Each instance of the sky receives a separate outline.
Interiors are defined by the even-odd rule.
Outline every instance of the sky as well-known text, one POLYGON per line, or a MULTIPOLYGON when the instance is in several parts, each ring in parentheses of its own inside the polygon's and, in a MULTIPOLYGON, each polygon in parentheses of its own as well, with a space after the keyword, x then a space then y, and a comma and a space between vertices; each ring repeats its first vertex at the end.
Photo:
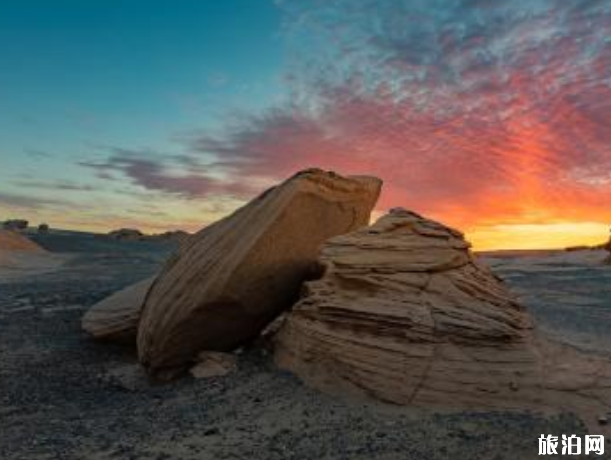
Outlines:
POLYGON ((318 167, 346 174, 374 174, 386 182, 375 216, 399 205, 463 230, 476 249, 541 248, 600 243, 609 237, 611 212, 611 0, 210 0, 0 0, 0 219, 20 217, 57 227, 101 231, 130 226, 154 233, 179 228, 194 231, 226 215, 263 190, 303 168, 318 167))

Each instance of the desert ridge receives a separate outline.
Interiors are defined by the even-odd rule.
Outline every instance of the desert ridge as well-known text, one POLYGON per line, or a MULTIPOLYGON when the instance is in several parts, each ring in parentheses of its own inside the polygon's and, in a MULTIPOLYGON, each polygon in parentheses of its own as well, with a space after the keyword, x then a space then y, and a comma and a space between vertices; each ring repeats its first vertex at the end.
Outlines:
POLYGON ((52 271, 61 266, 67 260, 64 256, 51 253, 38 244, 21 231, 15 230, 0 229, 0 277, 8 280, 12 280, 52 271))
POLYGON ((46 252, 44 249, 26 236, 16 231, 0 229, 0 258, 2 253, 6 253, 10 251, 21 251, 29 253, 42 253, 46 252))

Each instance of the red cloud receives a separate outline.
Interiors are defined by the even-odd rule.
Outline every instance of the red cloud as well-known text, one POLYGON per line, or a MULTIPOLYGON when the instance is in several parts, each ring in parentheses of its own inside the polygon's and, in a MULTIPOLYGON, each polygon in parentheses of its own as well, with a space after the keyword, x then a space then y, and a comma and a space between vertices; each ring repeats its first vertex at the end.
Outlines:
MULTIPOLYGON (((472 2, 459 3, 455 10, 436 12, 434 2, 416 6, 414 2, 396 2, 403 7, 367 9, 366 2, 350 9, 345 1, 337 0, 319 16, 337 19, 330 22, 328 49, 306 62, 302 76, 293 80, 302 100, 243 120, 221 137, 201 136, 191 140, 191 150, 217 155, 219 165, 234 178, 278 180, 301 168, 316 166, 347 173, 372 173, 385 179, 385 188, 378 207, 408 206, 466 228, 484 224, 611 220, 611 128, 611 44, 601 31, 611 31, 611 8, 602 5, 579 8, 579 2, 567 2, 560 5, 542 0, 476 9, 472 2), (419 16, 428 18, 426 24, 416 20, 419 16), (380 24, 372 28, 373 17, 380 24)), ((300 12, 299 23, 318 14, 300 12)), ((317 33, 325 33, 324 21, 319 22, 317 33)))

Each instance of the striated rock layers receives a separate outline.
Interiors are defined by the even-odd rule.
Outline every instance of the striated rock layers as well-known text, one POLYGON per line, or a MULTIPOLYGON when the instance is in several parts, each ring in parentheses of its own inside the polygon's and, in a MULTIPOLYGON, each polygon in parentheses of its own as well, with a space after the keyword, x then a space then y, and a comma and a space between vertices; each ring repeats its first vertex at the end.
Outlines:
POLYGON ((288 315, 275 338, 275 360, 281 367, 289 369, 314 386, 334 393, 367 395, 375 399, 396 404, 445 408, 557 408, 601 410, 600 394, 609 396, 609 362, 598 358, 581 356, 577 351, 536 338, 528 315, 510 295, 502 282, 476 260, 460 232, 401 209, 396 209, 373 225, 329 240, 322 248, 319 259, 325 270, 321 279, 307 283, 304 296, 288 315))
POLYGON ((113 294, 91 307, 82 318, 82 328, 96 339, 130 343, 135 343, 141 310, 147 293, 156 277, 152 277, 143 280, 113 294))
POLYGON ((348 232, 367 224, 381 188, 381 180, 371 177, 343 177, 319 170, 305 170, 264 193, 231 215, 193 235, 168 262, 149 292, 143 310, 138 333, 139 358, 152 374, 163 378, 172 376, 189 365, 201 350, 228 351, 256 337, 265 326, 281 312, 291 306, 297 298, 301 284, 312 273, 320 245, 330 237, 348 232))

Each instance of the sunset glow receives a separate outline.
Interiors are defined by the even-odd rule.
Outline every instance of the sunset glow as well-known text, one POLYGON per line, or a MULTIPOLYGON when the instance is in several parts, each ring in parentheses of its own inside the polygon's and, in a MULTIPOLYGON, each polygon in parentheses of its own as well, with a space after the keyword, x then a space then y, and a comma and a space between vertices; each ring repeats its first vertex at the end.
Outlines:
POLYGON ((135 7, 117 16, 113 6, 94 1, 85 6, 63 1, 52 13, 41 1, 36 14, 17 4, 0 7, 0 51, 6 57, 0 83, 0 125, 7 133, 0 138, 0 218, 22 217, 60 227, 104 231, 121 226, 156 232, 178 228, 195 230, 224 216, 272 184, 303 168, 318 167, 346 174, 373 174, 386 182, 377 213, 400 205, 465 231, 476 249, 549 248, 601 243, 609 238, 611 210, 611 2, 586 0, 487 2, 476 0, 412 0, 385 2, 362 0, 285 0, 255 2, 232 0, 225 6, 188 2, 179 10, 157 0, 145 12, 135 7), (53 62, 30 57, 53 55, 53 62))
POLYGON ((609 230, 608 225, 601 223, 587 222, 579 223, 537 224, 493 225, 479 229, 475 228, 469 232, 468 236, 476 250, 517 249, 560 249, 580 245, 597 245, 607 240, 609 236, 609 230))

